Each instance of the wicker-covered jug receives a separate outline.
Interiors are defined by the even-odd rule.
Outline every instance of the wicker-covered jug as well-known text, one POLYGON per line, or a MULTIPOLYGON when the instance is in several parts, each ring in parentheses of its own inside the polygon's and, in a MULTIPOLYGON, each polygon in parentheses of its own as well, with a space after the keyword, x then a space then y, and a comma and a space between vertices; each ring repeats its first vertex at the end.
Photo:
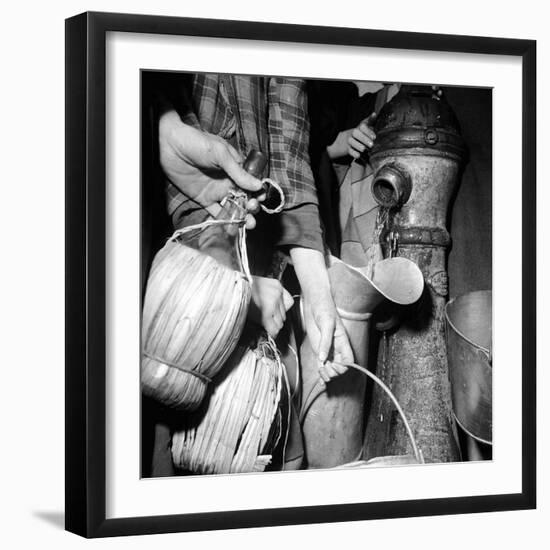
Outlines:
POLYGON ((223 214, 225 219, 207 221, 199 227, 190 227, 176 233, 156 255, 149 275, 144 302, 142 321, 142 343, 141 384, 143 393, 172 408, 192 410, 198 407, 205 395, 208 383, 221 368, 235 347, 241 334, 245 321, 251 294, 251 280, 247 268, 246 257, 242 257, 244 246, 244 228, 239 224, 244 218, 244 211, 239 214, 238 200, 227 201, 223 214))
MULTIPOLYGON (((246 249, 245 224, 247 194, 236 191, 224 200, 220 214, 214 219, 178 230, 155 257, 148 280, 143 308, 142 331, 141 387, 144 394, 170 407, 182 410, 194 410, 199 406, 205 395, 208 383, 217 374, 236 346, 243 329, 251 296, 251 280, 246 249)), ((268 160, 260 151, 251 151, 243 167, 255 177, 260 178, 268 160)))
POLYGON ((208 474, 242 473, 263 471, 271 461, 271 454, 282 436, 280 408, 283 385, 283 368, 278 351, 273 341, 261 336, 257 342, 239 345, 211 387, 211 392, 197 411, 185 416, 182 427, 175 431, 172 438, 172 459, 176 467, 193 473, 208 474))

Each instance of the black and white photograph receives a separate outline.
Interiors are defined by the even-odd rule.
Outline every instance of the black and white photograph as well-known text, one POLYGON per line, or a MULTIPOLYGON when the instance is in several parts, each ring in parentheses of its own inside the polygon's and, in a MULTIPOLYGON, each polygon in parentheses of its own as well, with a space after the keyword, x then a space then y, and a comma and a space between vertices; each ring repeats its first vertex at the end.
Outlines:
POLYGON ((212 19, 85 12, 67 20, 66 96, 67 358, 65 363, 66 457, 66 529, 83 537, 97 537, 291 526, 533 509, 536 505, 535 338, 535 41, 497 38, 212 19))
POLYGON ((493 455, 492 373, 493 187, 493 89, 485 87, 368 81, 332 80, 277 76, 147 70, 141 72, 141 415, 141 474, 143 478, 401 466, 491 460, 493 455))
POLYGON ((548 305, 550 166, 545 156, 550 147, 550 36, 543 3, 530 0, 511 6, 468 0, 450 5, 439 0, 376 2, 300 2, 133 0, 39 2, 24 0, 5 5, 2 45, 2 320, 2 547, 6 549, 85 550, 100 543, 102 549, 334 550, 341 548, 436 550, 544 548, 550 521, 550 431, 548 305))

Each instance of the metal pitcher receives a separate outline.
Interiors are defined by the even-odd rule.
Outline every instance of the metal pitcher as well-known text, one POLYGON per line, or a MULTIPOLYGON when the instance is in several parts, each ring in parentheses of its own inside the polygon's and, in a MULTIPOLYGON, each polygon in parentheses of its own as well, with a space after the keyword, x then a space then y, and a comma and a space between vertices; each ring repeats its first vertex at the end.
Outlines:
MULTIPOLYGON (((331 255, 328 270, 334 301, 346 331, 354 353, 355 362, 367 368, 369 328, 372 313, 379 304, 386 299, 399 304, 410 304, 418 300, 424 287, 422 272, 414 262, 404 258, 385 259, 375 264, 371 275, 370 268, 354 268, 331 255)), ((362 374, 352 369, 328 383, 326 391, 318 396, 308 409, 303 419, 303 433, 308 468, 330 468, 360 459, 363 443, 366 378, 362 374)), ((308 395, 319 379, 318 361, 306 336, 300 350, 304 394, 308 395)))

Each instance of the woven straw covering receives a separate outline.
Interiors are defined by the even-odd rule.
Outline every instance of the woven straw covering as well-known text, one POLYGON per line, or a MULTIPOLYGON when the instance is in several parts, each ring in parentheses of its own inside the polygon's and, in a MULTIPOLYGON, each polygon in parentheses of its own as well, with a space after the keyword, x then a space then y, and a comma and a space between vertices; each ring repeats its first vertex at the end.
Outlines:
POLYGON ((180 409, 193 410, 198 407, 206 394, 208 383, 219 371, 234 349, 243 329, 251 294, 250 283, 243 273, 224 266, 208 255, 187 246, 176 240, 170 240, 156 255, 150 272, 144 302, 142 322, 142 344, 141 383, 143 393, 170 407, 180 409))
POLYGON ((281 434, 281 417, 279 411, 283 378, 283 367, 274 344, 262 339, 255 348, 239 349, 232 355, 223 371, 212 385, 212 393, 197 412, 186 415, 182 429, 174 433, 172 440, 172 458, 176 467, 200 474, 218 474, 263 471, 271 460, 270 452, 276 445, 281 434))

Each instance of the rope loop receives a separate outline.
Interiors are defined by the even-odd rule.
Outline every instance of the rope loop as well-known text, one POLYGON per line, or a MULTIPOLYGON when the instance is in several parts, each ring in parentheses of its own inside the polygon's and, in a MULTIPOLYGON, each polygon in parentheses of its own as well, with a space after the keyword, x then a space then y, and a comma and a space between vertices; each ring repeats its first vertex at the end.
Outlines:
POLYGON ((168 240, 174 242, 184 235, 191 232, 196 231, 203 230, 211 226, 222 225, 235 225, 244 226, 246 220, 226 220, 208 219, 203 222, 184 227, 176 230, 168 240))
POLYGON ((243 273, 250 284, 252 284, 252 276, 250 270, 246 241, 246 233, 245 218, 229 220, 208 219, 203 222, 178 229, 172 235, 168 240, 174 242, 184 235, 194 231, 201 231, 211 226, 232 225, 238 225, 237 248, 243 273))
POLYGON ((281 187, 278 183, 273 180, 269 178, 265 178, 261 181, 263 185, 269 185, 278 191, 280 198, 280 202, 278 206, 273 209, 268 208, 262 204, 261 206, 262 210, 268 214, 275 214, 279 213, 283 210, 285 203, 285 196, 283 191, 281 187))

